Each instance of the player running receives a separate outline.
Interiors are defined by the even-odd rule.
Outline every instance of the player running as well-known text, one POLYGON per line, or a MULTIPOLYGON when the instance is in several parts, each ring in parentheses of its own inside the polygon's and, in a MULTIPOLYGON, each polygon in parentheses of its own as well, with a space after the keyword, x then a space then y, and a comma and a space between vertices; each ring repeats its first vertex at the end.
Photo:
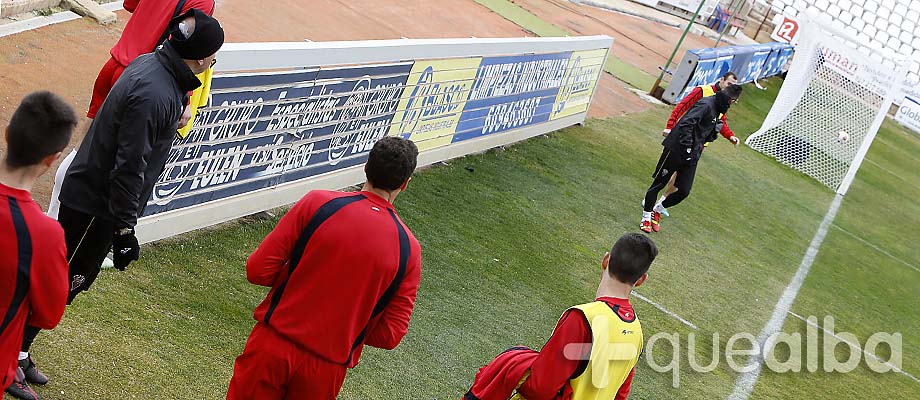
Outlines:
MULTIPOLYGON (((717 92, 730 85, 737 83, 737 75, 733 72, 726 72, 716 84, 700 86, 693 89, 676 105, 672 112, 662 135, 666 137, 681 117, 700 99, 712 96, 717 92)), ((741 141, 734 134, 727 122, 726 115, 721 115, 722 125, 719 133, 737 147, 741 141)), ((669 181, 664 194, 657 200, 656 205, 660 204, 664 201, 666 197, 674 193, 677 189, 675 185, 675 181, 678 174, 674 174, 669 181)), ((662 207, 657 207, 663 211, 659 212, 653 211, 652 222, 652 230, 656 232, 660 231, 660 220, 662 215, 669 216, 667 210, 662 207)))
POLYGON ((713 95, 696 102, 679 120, 672 131, 666 136, 662 143, 664 148, 655 169, 653 182, 647 191, 643 205, 643 213, 639 230, 649 233, 655 230, 652 222, 670 207, 676 205, 689 196, 695 175, 697 165, 705 145, 715 140, 722 129, 724 116, 731 104, 736 103, 743 89, 738 85, 729 85, 713 95), (674 184, 677 190, 659 203, 655 203, 655 199, 659 193, 676 174, 674 184))

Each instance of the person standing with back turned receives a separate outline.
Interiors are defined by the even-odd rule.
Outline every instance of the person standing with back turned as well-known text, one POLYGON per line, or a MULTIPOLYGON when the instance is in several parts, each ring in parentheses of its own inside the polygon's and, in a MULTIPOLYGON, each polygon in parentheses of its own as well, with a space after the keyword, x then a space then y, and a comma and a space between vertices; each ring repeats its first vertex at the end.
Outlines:
POLYGON ((394 349, 406 334, 420 280, 421 250, 418 242, 396 213, 392 202, 406 188, 417 163, 418 149, 414 143, 400 137, 384 137, 373 146, 364 169, 367 179, 362 191, 350 193, 319 190, 309 192, 288 212, 248 259, 246 269, 249 282, 273 288, 254 312, 256 323, 241 355, 237 358, 226 398, 235 400, 308 399, 314 400, 335 399, 343 383, 347 369, 357 365, 364 345, 385 349, 394 349))
POLYGON ((57 222, 44 215, 29 193, 38 177, 46 173, 67 145, 78 120, 71 106, 58 96, 45 91, 28 94, 15 111, 5 132, 6 153, 0 165, 0 319, 0 381, 8 393, 19 399, 36 400, 40 397, 26 382, 26 371, 32 371, 31 359, 17 360, 26 324, 46 329, 53 329, 63 316, 67 295, 67 253, 63 230, 57 222))
POLYGON ((648 279, 648 271, 659 250, 650 238, 640 233, 631 232, 621 236, 601 259, 600 278, 594 301, 570 307, 559 320, 550 338, 539 352, 525 347, 513 347, 503 352, 478 371, 472 386, 461 400, 626 400, 631 389, 635 369, 644 344, 643 330, 629 300, 634 288, 643 284, 648 279))
MULTIPOLYGON (((215 0, 176 0, 164 1, 142 0, 126 0, 123 5, 125 10, 132 14, 117 43, 110 51, 110 58, 100 71, 95 81, 87 117, 93 120, 117 80, 126 68, 136 57, 153 51, 169 37, 169 20, 194 8, 202 11, 212 17, 215 7, 215 0)), ((199 108, 204 107, 207 103, 213 69, 209 69, 197 75, 202 85, 193 91, 188 106, 179 121, 177 136, 184 139, 190 131, 199 108)), ((55 173, 51 199, 47 213, 51 217, 57 219, 60 206, 59 196, 63 180, 76 154, 75 148, 63 160, 55 173)), ((107 258, 105 262, 112 263, 107 258)))

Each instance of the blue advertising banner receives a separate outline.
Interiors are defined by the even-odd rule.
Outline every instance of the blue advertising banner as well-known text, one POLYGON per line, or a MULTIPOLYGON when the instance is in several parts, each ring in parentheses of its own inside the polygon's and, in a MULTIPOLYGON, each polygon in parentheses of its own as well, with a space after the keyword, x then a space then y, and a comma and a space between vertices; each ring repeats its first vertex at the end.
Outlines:
POLYGON ((295 71, 218 75, 213 79, 209 106, 200 110, 189 136, 174 143, 165 168, 145 209, 145 216, 188 207, 312 177, 364 163, 373 144, 383 136, 394 135, 410 138, 424 151, 463 141, 549 121, 555 110, 555 119, 586 113, 608 49, 582 51, 508 56, 421 60, 381 65, 312 69, 295 71))
POLYGON ((768 43, 751 45, 689 50, 680 65, 687 64, 687 60, 695 60, 696 64, 692 71, 686 75, 686 83, 681 84, 680 79, 671 82, 676 88, 668 88, 668 92, 675 91, 674 103, 678 102, 686 96, 693 88, 717 82, 721 76, 730 70, 736 74, 740 83, 746 83, 754 80, 781 74, 794 53, 792 45, 785 43, 768 43))
POLYGON ((693 88, 704 85, 715 83, 723 75, 732 69, 735 54, 726 48, 720 48, 716 49, 690 50, 699 57, 699 61, 693 74, 687 83, 684 91, 679 97, 678 101, 688 94, 693 88))
POLYGON ((739 62, 736 64, 740 67, 733 71, 737 74, 739 82, 745 83, 753 81, 762 77, 766 66, 766 62, 772 51, 769 47, 761 50, 756 50, 752 53, 748 53, 745 62, 739 62))
POLYGON ((522 127, 529 125, 548 121, 569 64, 571 52, 483 58, 480 65, 463 112, 461 116, 452 142, 458 142, 522 127))
POLYGON ((231 196, 363 163, 372 145, 387 134, 404 89, 412 63, 306 71, 290 73, 215 77, 212 83, 210 106, 202 109, 188 138, 175 142, 165 170, 161 175, 143 215, 149 215, 231 196))
POLYGON ((794 49, 790 46, 781 47, 776 45, 772 50, 769 56, 765 62, 764 71, 763 69, 762 77, 773 76, 781 74, 785 65, 789 62, 794 54, 794 49))

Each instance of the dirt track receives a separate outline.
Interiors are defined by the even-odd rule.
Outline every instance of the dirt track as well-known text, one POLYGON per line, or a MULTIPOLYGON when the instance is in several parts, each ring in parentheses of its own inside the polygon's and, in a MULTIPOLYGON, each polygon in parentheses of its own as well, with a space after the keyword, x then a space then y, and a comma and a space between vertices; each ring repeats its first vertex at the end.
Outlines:
MULTIPOLYGON (((307 39, 315 41, 370 39, 460 37, 512 37, 531 36, 526 31, 471 0, 441 0, 437 2, 401 0, 357 0, 347 1, 325 0, 273 0, 270 7, 259 1, 221 0, 214 15, 223 23, 229 42, 296 41, 307 39)), ((99 69, 107 61, 109 49, 117 40, 129 14, 120 10, 118 23, 105 28, 86 18, 0 38, 0 91, 3 97, 0 106, 0 126, 6 126, 11 113, 22 97, 32 91, 42 89, 52 90, 69 100, 80 115, 84 114, 89 101, 94 80, 99 69)), ((642 110, 647 106, 614 78, 605 76, 597 93, 589 116, 602 117, 617 116, 642 110)), ((36 186, 34 197, 42 204, 47 204, 53 174, 46 174, 36 186)), ((72 147, 82 139, 85 126, 81 126, 72 141, 72 147)))
MULTIPOLYGON (((660 72, 659 67, 663 66, 680 37, 682 30, 627 15, 583 5, 574 4, 564 0, 515 0, 515 4, 519 5, 544 20, 578 35, 591 35, 604 34, 614 38, 613 55, 633 65, 654 76, 660 72)), ((673 62, 678 62, 686 50, 709 47, 713 45, 715 41, 698 35, 688 34, 673 62)))

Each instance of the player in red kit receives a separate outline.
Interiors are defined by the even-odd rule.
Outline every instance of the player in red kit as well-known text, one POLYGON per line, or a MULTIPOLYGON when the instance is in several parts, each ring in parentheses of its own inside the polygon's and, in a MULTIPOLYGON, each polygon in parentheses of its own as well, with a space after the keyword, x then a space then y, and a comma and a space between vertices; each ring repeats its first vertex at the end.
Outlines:
POLYGON ((124 5, 125 10, 133 14, 125 27, 119 40, 110 51, 111 57, 100 71, 95 82, 87 117, 94 119, 102 104, 115 83, 128 65, 138 56, 152 51, 167 38, 167 27, 170 20, 194 8, 198 9, 210 16, 214 14, 215 0, 125 0, 124 5))
POLYGON ((634 375, 634 370, 643 347, 643 333, 641 325, 629 301, 630 293, 647 279, 647 272, 658 253, 657 247, 648 237, 639 233, 627 233, 621 237, 601 260, 601 279, 593 302, 570 307, 560 318, 550 338, 539 352, 525 347, 513 347, 501 353, 478 372, 471 388, 461 400, 625 400, 629 394, 634 375))
POLYGON ((397 215, 392 205, 397 195, 404 191, 416 166, 418 151, 414 143, 399 137, 386 137, 377 142, 369 154, 365 169, 367 180, 361 192, 310 191, 288 212, 248 259, 246 267, 248 281, 272 288, 253 315, 257 321, 242 353, 236 360, 226 399, 335 399, 342 385, 347 369, 357 365, 364 345, 387 349, 394 349, 406 334, 420 279, 421 251, 419 243, 397 215))
POLYGON ((68 293, 68 276, 67 251, 62 228, 56 221, 46 216, 32 198, 30 192, 35 182, 60 156, 66 146, 77 123, 77 117, 72 108, 59 97, 49 92, 37 92, 27 95, 13 114, 5 133, 7 151, 0 165, 0 319, 0 380, 6 391, 15 397, 30 400, 39 398, 26 382, 44 384, 29 357, 17 362, 23 340, 24 325, 28 324, 44 329, 52 329, 57 325, 63 315, 68 293))

